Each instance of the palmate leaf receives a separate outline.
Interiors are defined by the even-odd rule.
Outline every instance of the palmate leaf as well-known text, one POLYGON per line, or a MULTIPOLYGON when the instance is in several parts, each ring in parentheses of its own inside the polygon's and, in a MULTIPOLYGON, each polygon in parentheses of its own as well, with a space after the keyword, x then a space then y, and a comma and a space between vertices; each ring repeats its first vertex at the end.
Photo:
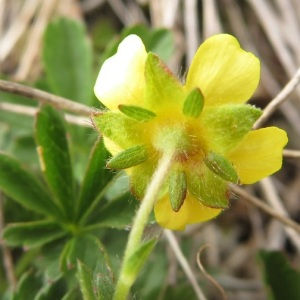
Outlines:
POLYGON ((81 218, 89 207, 94 204, 96 199, 99 194, 112 179, 114 175, 112 171, 105 168, 106 162, 109 156, 109 154, 105 148, 103 142, 103 141, 100 137, 96 142, 94 146, 90 155, 89 161, 80 191, 80 192, 77 204, 77 218, 81 218))
POLYGON ((20 223, 9 224, 5 229, 3 233, 3 236, 7 244, 13 246, 17 246, 24 245, 22 246, 32 247, 41 246, 64 236, 66 233, 57 223, 50 221, 42 220, 44 221, 36 221, 32 222, 20 223))
POLYGON ((37 276, 31 271, 30 271, 23 274, 18 283, 17 289, 16 290, 11 298, 13 300, 14 300, 35 299, 35 296, 42 285, 42 280, 41 276, 37 276))
POLYGON ((63 279, 60 279, 52 281, 44 282, 43 277, 39 274, 33 272, 32 270, 28 272, 24 273, 19 282, 17 289, 14 293, 11 299, 14 300, 26 300, 24 299, 44 300, 61 299, 66 292, 67 288, 65 283, 63 279))
POLYGON ((65 244, 60 256, 60 269, 65 272, 76 267, 78 260, 79 260, 90 268, 98 272, 106 273, 109 269, 111 273, 112 267, 109 258, 108 254, 104 246, 98 238, 91 234, 87 233, 83 235, 76 236, 71 239, 65 244))
POLYGON ((120 229, 125 228, 131 225, 136 209, 139 204, 139 202, 135 199, 128 193, 124 193, 124 194, 117 198, 106 203, 103 207, 96 210, 91 216, 86 229, 106 228, 104 227, 114 228, 118 228, 120 229))
POLYGON ((36 118, 36 142, 38 146, 38 151, 42 170, 55 197, 57 205, 61 207, 68 219, 72 218, 74 210, 74 202, 75 198, 74 193, 74 186, 71 162, 64 123, 64 122, 60 114, 51 106, 42 106, 36 118))
POLYGON ((46 190, 33 174, 29 172, 15 159, 1 152, 0 153, 0 189, 7 195, 25 207, 39 213, 49 216, 60 218, 62 213, 56 206, 52 200, 50 196, 46 190))
POLYGON ((78 261, 77 268, 78 269, 77 276, 79 281, 80 287, 83 297, 84 300, 97 300, 96 296, 94 293, 93 282, 93 278, 91 270, 84 264, 82 262, 78 261))
POLYGON ((92 87, 93 83, 92 76, 92 53, 90 45, 86 37, 85 31, 82 24, 73 20, 62 18, 49 24, 44 36, 43 59, 45 70, 46 70, 47 80, 51 90, 54 93, 85 104, 90 104, 92 99, 92 87))

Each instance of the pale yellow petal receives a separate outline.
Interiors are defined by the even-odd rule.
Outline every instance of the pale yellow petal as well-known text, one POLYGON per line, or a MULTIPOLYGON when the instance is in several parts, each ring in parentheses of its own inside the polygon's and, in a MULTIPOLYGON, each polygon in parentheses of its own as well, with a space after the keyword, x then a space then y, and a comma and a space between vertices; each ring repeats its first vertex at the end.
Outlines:
POLYGON ((187 76, 186 87, 189 91, 196 87, 200 88, 205 98, 205 105, 216 105, 228 103, 244 103, 252 96, 258 84, 260 76, 260 65, 259 61, 252 53, 244 51, 240 46, 238 42, 233 36, 226 34, 219 34, 207 39, 199 48, 193 60, 187 76))
POLYGON ((201 204, 199 201, 189 194, 188 195, 179 211, 175 212, 172 210, 168 196, 166 196, 157 202, 154 209, 155 215, 157 221, 161 227, 166 228, 173 230, 184 230, 187 225, 206 221, 215 217, 223 210, 217 209, 207 207, 201 204))
POLYGON ((121 42, 115 55, 105 61, 99 73, 94 89, 95 94, 102 103, 111 110, 117 109, 119 104, 134 105, 140 105, 143 98, 145 84, 144 71, 145 63, 147 55, 144 44, 138 36, 134 35, 130 35, 121 42))
POLYGON ((237 170, 241 183, 247 184, 251 184, 259 180, 272 174, 280 169, 282 165, 282 151, 288 140, 287 137, 286 132, 276 127, 269 127, 249 132, 238 146, 228 155, 228 159, 233 163, 237 170))

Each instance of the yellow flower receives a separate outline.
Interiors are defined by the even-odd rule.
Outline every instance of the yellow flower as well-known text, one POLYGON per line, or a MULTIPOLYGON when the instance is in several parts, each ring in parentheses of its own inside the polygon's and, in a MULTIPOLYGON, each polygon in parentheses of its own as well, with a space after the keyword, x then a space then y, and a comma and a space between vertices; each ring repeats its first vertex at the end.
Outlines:
POLYGON ((272 127, 251 131, 252 126, 261 114, 261 110, 244 103, 252 96, 259 82, 260 64, 258 59, 252 54, 243 50, 235 38, 225 33, 208 38, 198 49, 187 75, 186 81, 183 85, 159 58, 152 53, 147 53, 141 39, 133 34, 125 38, 118 48, 118 52, 104 63, 101 69, 94 89, 97 98, 110 110, 93 117, 93 122, 103 136, 105 145, 114 157, 108 162, 108 167, 125 170, 130 175, 132 194, 141 199, 162 155, 175 150, 171 171, 165 181, 154 209, 157 222, 164 228, 183 230, 186 225, 212 219, 228 206, 230 192, 228 187, 230 182, 248 184, 253 183, 273 173, 281 168, 282 160, 282 148, 288 143, 285 131, 272 127))

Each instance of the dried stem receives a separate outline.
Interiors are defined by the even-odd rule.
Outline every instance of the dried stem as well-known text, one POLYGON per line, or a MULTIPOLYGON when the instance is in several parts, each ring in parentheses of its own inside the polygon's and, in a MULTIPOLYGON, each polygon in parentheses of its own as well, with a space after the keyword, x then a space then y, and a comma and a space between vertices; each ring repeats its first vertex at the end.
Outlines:
POLYGON ((93 113, 98 113, 99 111, 80 103, 75 102, 71 100, 37 89, 13 82, 8 81, 0 80, 0 91, 8 92, 14 94, 20 95, 29 98, 37 100, 41 102, 49 104, 54 106, 60 109, 62 109, 85 116, 89 116, 93 113))
POLYGON ((231 190, 236 194, 240 196, 245 200, 259 208, 268 214, 276 219, 283 224, 294 229, 295 230, 299 233, 300 233, 300 225, 295 222, 289 218, 283 215, 278 213, 277 211, 266 204, 260 199, 256 197, 251 195, 241 188, 237 186, 231 185, 231 190))
POLYGON ((204 294, 200 288, 193 272, 187 260, 183 254, 180 248, 173 232, 165 229, 164 234, 170 245, 177 259, 185 273, 191 284, 199 300, 206 300, 206 298, 204 294))
MULTIPOLYGON (((30 116, 34 117, 37 113, 39 108, 22 105, 8 103, 4 102, 0 103, 0 110, 3 110, 18 114, 30 116)), ((91 123, 90 119, 89 119, 85 117, 77 116, 69 114, 64 114, 65 119, 68 123, 84 127, 93 127, 91 123)))
MULTIPOLYGON (((281 200, 276 191, 273 183, 271 178, 269 177, 260 181, 260 184, 263 190, 266 199, 271 206, 279 213, 287 218, 289 218, 288 213, 284 207, 281 200)), ((298 252, 300 252, 300 238, 298 232, 297 232, 292 228, 285 226, 284 227, 285 231, 287 235, 293 243, 296 248, 297 248, 298 252)))
POLYGON ((256 122, 253 127, 253 129, 256 129, 260 127, 270 116, 278 107, 280 105, 284 102, 287 98, 295 89, 299 83, 300 81, 300 67, 292 78, 281 91, 268 105, 264 110, 262 115, 261 116, 256 122))
POLYGON ((283 156, 286 158, 300 158, 300 150, 296 150, 284 149, 283 152, 283 156))
POLYGON ((204 249, 210 246, 208 245, 203 245, 199 250, 197 254, 197 264, 199 268, 205 277, 218 289, 221 295, 223 300, 227 300, 228 299, 224 289, 210 274, 206 271, 202 263, 201 264, 200 256, 204 249))

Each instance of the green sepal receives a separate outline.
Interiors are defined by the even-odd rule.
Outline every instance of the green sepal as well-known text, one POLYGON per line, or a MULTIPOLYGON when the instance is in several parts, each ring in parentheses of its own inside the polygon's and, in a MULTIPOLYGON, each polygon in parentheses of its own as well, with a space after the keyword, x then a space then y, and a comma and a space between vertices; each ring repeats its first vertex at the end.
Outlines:
POLYGON ((217 153, 211 152, 204 158, 204 162, 209 169, 216 174, 225 180, 234 183, 238 183, 239 179, 236 171, 230 161, 229 162, 226 158, 221 155, 217 153))
POLYGON ((186 95, 182 85, 176 76, 175 77, 165 63, 163 63, 158 56, 150 52, 149 52, 146 59, 145 68, 145 78, 146 82, 145 93, 145 103, 151 107, 157 108, 159 104, 159 109, 165 109, 169 111, 171 105, 173 106, 180 105, 183 101, 186 95))
POLYGON ((92 119, 94 127, 105 137, 111 140, 119 146, 124 149, 132 147, 132 145, 136 144, 140 144, 141 138, 142 137, 141 130, 142 126, 146 123, 142 123, 130 118, 119 112, 114 112, 108 111, 94 116, 93 115, 92 119))
POLYGON ((203 111, 199 120, 201 123, 203 130, 203 134, 208 142, 209 149, 214 149, 215 152, 221 153, 225 153, 236 147, 251 129, 255 121, 258 119, 262 112, 261 110, 251 105, 245 104, 227 104, 225 105, 208 107, 203 111))
POLYGON ((148 156, 146 148, 142 145, 139 145, 125 150, 115 156, 110 160, 108 161, 107 166, 108 168, 117 169, 124 169, 132 167, 137 165, 147 160, 148 156))
POLYGON ((127 116, 138 121, 145 122, 147 122, 151 120, 156 117, 156 114, 153 112, 149 110, 138 106, 124 105, 119 105, 118 107, 121 112, 127 116))
POLYGON ((203 164, 196 164, 192 170, 187 174, 188 191, 205 206, 213 208, 218 208, 223 209, 228 208, 228 199, 230 194, 228 187, 228 183, 209 169, 206 165, 202 163, 203 164))
POLYGON ((169 178, 169 193, 170 203, 173 210, 173 211, 178 212, 183 204, 186 197, 187 189, 187 182, 185 172, 176 170, 171 173, 171 174, 169 178))
POLYGON ((182 110, 183 114, 188 117, 197 118, 200 116, 204 106, 204 99, 203 95, 200 90, 201 89, 196 88, 187 96, 184 102, 182 110))

